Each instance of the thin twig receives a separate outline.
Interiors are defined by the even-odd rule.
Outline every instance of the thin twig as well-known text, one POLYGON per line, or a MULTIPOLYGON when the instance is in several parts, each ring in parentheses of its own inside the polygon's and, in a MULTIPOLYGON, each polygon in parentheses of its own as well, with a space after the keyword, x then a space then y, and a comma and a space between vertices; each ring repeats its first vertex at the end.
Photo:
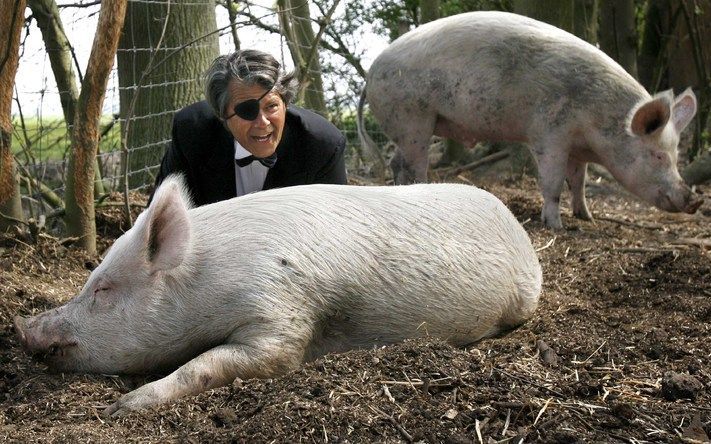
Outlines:
POLYGON ((517 375, 511 374, 503 370, 496 368, 492 369, 497 371, 504 375, 518 380, 547 391, 555 395, 560 398, 565 398, 565 395, 555 390, 542 385, 523 377, 517 375))
POLYGON ((408 442, 414 442, 413 438, 397 421, 393 416, 387 414, 378 408, 373 406, 369 406, 369 408, 384 419, 387 419, 398 431, 405 439, 408 442))
POLYGON ((441 170, 442 173, 448 175, 453 175, 455 176, 461 174, 462 172, 472 170, 480 166, 490 163, 492 163, 505 158, 511 154, 507 151, 500 151, 497 152, 465 165, 457 167, 449 167, 441 170))

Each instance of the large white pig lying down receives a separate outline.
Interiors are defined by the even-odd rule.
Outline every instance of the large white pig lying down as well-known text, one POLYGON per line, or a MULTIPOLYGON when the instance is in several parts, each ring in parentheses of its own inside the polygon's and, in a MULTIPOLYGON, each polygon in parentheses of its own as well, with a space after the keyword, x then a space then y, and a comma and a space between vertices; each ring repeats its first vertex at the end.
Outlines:
POLYGON ((160 187, 150 207, 138 219, 134 227, 117 240, 100 265, 91 274, 80 294, 63 306, 28 319, 16 317, 15 328, 25 350, 43 356, 51 370, 108 374, 176 371, 125 395, 107 409, 111 415, 149 406, 231 383, 236 378, 266 378, 281 374, 326 353, 365 348, 428 335, 445 338, 459 347, 517 326, 533 315, 541 289, 541 268, 526 232, 503 204, 494 196, 475 187, 451 184, 386 187, 360 187, 325 185, 300 186, 263 192, 192 209, 181 180, 173 176, 160 187))
POLYGON ((590 220, 591 215, 586 205, 584 188, 588 161, 603 164, 624 187, 644 200, 664 210, 693 213, 702 203, 683 182, 677 170, 677 149, 679 135, 696 113, 696 99, 690 88, 675 98, 670 90, 651 97, 639 83, 599 49, 558 28, 518 15, 500 12, 470 12, 437 20, 416 28, 394 41, 371 65, 359 107, 359 132, 366 143, 362 115, 366 91, 371 110, 385 132, 400 148, 391 162, 396 183, 426 182, 428 163, 427 147, 432 134, 458 140, 471 146, 476 140, 525 142, 530 146, 539 166, 540 186, 544 199, 542 218, 545 225, 554 228, 562 227, 558 203, 565 178, 571 188, 572 210, 576 217, 590 220))

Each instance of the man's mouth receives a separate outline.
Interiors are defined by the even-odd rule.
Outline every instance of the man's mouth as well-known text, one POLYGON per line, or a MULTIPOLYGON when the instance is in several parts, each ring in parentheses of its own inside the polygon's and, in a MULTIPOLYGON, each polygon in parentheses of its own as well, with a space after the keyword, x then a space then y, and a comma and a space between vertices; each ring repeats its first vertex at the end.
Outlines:
POLYGON ((259 142, 267 142, 271 137, 272 133, 270 133, 262 136, 254 135, 253 134, 252 138, 259 142))

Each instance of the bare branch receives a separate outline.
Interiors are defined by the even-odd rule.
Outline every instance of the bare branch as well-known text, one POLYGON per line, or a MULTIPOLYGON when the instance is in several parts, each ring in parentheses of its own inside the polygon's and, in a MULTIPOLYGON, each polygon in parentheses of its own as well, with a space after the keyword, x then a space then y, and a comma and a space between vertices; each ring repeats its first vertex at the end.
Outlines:
POLYGON ((77 3, 63 4, 57 6, 60 8, 82 8, 99 5, 101 4, 101 0, 98 0, 90 2, 83 3, 83 2, 77 3))

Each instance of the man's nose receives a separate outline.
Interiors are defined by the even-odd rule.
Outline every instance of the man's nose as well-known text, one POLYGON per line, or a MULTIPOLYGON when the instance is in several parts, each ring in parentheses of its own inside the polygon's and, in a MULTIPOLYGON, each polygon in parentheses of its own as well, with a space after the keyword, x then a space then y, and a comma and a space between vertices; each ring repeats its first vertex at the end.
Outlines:
POLYGON ((270 123, 268 119, 267 115, 264 111, 260 109, 259 113, 255 120, 253 121, 253 125, 260 127, 268 126, 270 123))

